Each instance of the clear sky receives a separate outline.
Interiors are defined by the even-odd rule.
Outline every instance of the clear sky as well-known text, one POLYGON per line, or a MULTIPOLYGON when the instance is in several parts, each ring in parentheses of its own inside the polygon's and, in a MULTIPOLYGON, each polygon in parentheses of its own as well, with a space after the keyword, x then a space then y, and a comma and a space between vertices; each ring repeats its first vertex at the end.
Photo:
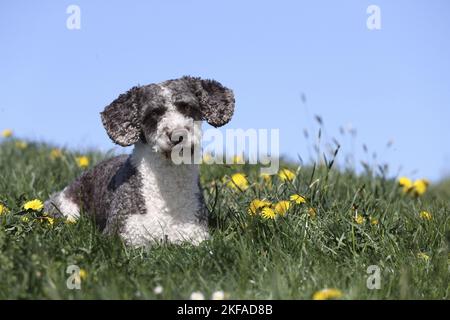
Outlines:
POLYGON ((315 113, 323 117, 328 138, 336 136, 349 151, 353 147, 360 160, 366 160, 361 148, 364 143, 395 169, 402 165, 402 174, 435 179, 450 171, 450 2, 446 0, 384 0, 236 1, 179 0, 153 1, 72 1, 1 1, 0 9, 0 129, 11 128, 21 137, 48 141, 71 147, 97 147, 108 149, 113 147, 102 127, 98 113, 117 96, 134 85, 151 83, 186 75, 193 75, 216 79, 235 90, 236 102, 235 116, 227 128, 280 128, 280 151, 292 158, 308 158, 308 144, 302 133, 304 128, 313 129, 315 113), (73 3, 81 8, 81 30, 70 30, 66 27, 67 7, 73 3), (381 30, 369 30, 366 25, 368 5, 378 5, 381 10, 381 30), (355 144, 339 134, 339 126, 357 128, 358 134, 355 144), (386 150, 385 145, 393 138, 393 149, 386 150), (306 97, 306 105, 300 100, 303 93, 306 97))

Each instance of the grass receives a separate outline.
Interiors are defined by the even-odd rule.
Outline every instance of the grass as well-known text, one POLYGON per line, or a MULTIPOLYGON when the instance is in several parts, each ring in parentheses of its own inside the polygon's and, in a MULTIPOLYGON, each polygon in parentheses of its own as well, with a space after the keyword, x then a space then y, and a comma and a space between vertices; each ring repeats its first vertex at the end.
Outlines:
MULTIPOLYGON (((215 290, 224 290, 230 299, 310 299, 316 291, 326 288, 336 288, 342 292, 342 299, 449 299, 449 276, 450 208, 445 187, 432 188, 423 196, 418 198, 403 194, 396 181, 370 172, 357 175, 351 170, 334 170, 329 163, 315 167, 298 168, 291 164, 283 164, 297 174, 294 181, 282 181, 275 175, 268 185, 258 174, 258 168, 250 165, 204 166, 200 170, 207 205, 212 212, 211 240, 197 247, 189 246, 161 245, 145 249, 136 249, 125 246, 119 239, 103 236, 88 219, 82 218, 75 225, 56 220, 52 225, 38 212, 24 212, 22 203, 36 198, 44 200, 53 192, 60 190, 84 170, 76 165, 75 158, 82 153, 64 151, 62 157, 50 160, 51 146, 32 142, 22 149, 11 137, 0 144, 0 200, 10 211, 0 216, 0 299, 188 299, 193 291, 201 291, 208 299, 215 290), (294 192, 303 195, 308 203, 292 205, 285 216, 270 220, 248 214, 249 203, 256 197, 274 202, 288 199, 294 192), (67 267, 75 264, 85 271, 80 290, 67 289, 67 267), (251 187, 243 191, 229 187, 222 179, 238 172, 246 174, 251 187), (381 271, 381 290, 369 290, 366 285, 367 267, 377 265, 381 271), (420 214, 424 209, 432 214, 432 220, 421 219, 420 214), (154 294, 155 286, 163 286, 162 294, 154 294), (357 213, 365 219, 360 225, 355 219, 357 213), (315 218, 310 215, 311 207, 317 212, 315 218), (370 219, 377 219, 379 224, 373 225, 370 219)), ((107 155, 96 152, 82 152, 90 158, 91 166, 107 155)))

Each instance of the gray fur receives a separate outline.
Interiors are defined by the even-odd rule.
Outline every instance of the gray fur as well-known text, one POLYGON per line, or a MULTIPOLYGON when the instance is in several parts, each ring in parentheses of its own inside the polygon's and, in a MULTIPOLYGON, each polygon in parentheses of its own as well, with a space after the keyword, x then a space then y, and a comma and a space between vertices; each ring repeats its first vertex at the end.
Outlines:
POLYGON ((117 144, 123 146, 130 146, 140 140, 145 141, 154 130, 160 116, 164 113, 164 97, 160 94, 162 85, 168 87, 173 93, 173 98, 180 111, 198 121, 205 120, 216 128, 222 126, 230 121, 233 115, 235 102, 232 90, 225 87, 215 80, 206 80, 196 77, 185 76, 179 79, 169 80, 158 85, 154 84, 138 87, 134 87, 127 92, 122 94, 101 113, 102 122, 110 138, 117 144))
MULTIPOLYGON (((156 130, 159 120, 165 115, 167 102, 176 107, 179 112, 187 118, 198 121, 204 120, 216 127, 224 125, 231 119, 234 109, 234 99, 233 92, 216 81, 185 76, 179 79, 169 80, 159 84, 152 84, 133 88, 121 95, 109 105, 105 109, 101 114, 102 122, 109 137, 117 144, 122 146, 139 145, 151 145, 155 143, 153 134, 156 130)), ((169 212, 176 211, 171 205, 171 198, 162 191, 165 177, 163 172, 153 171, 156 175, 159 193, 150 192, 150 196, 144 197, 142 192, 143 178, 133 162, 131 156, 120 156, 102 162, 84 173, 60 193, 51 196, 45 204, 45 211, 56 216, 62 215, 59 209, 66 198, 83 212, 93 217, 99 228, 108 234, 121 233, 124 221, 131 215, 146 214, 146 202, 153 194, 166 200, 169 212)), ((201 188, 195 188, 197 207, 196 217, 202 224, 208 221, 208 211, 205 204, 201 188)), ((186 174, 182 168, 177 168, 174 176, 186 174)), ((193 204, 191 196, 187 200, 179 199, 193 204)), ((161 168, 160 163, 154 168, 161 168)), ((175 184, 173 188, 181 188, 175 184)))
MULTIPOLYGON (((65 196, 78 205, 81 210, 93 218, 100 230, 110 233, 117 231, 116 228, 120 228, 123 214, 141 214, 145 213, 144 200, 139 192, 141 187, 141 178, 135 167, 132 164, 129 156, 123 155, 103 161, 84 173, 66 188, 65 196)), ((45 204, 45 210, 54 215, 60 216, 58 210, 60 205, 57 200, 59 194, 54 194, 45 204)))
POLYGON ((139 140, 141 131, 141 125, 140 112, 139 99, 142 95, 140 87, 134 87, 126 93, 121 95, 107 107, 105 109, 101 114, 101 118, 104 126, 110 138, 117 144, 123 146, 129 146, 135 143, 139 140))
MULTIPOLYGON (((215 127, 220 127, 228 123, 233 116, 235 103, 233 91, 225 87, 215 80, 207 80, 195 77, 184 76, 180 79, 167 81, 163 83, 173 91, 178 93, 176 98, 182 101, 187 101, 192 107, 192 109, 197 111, 197 115, 200 115, 202 120, 206 120, 211 125, 215 127)), ((194 120, 196 115, 194 113, 194 120)))

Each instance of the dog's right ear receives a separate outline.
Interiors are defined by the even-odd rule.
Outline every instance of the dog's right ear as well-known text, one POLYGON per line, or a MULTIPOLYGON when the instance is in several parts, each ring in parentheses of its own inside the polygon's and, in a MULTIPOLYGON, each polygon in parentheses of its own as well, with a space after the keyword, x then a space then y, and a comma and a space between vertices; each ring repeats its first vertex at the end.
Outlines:
POLYGON ((141 94, 141 87, 134 87, 126 93, 122 94, 101 112, 101 116, 103 124, 110 138, 117 144, 121 146, 129 146, 135 143, 139 140, 141 132, 141 122, 139 116, 139 102, 141 94))

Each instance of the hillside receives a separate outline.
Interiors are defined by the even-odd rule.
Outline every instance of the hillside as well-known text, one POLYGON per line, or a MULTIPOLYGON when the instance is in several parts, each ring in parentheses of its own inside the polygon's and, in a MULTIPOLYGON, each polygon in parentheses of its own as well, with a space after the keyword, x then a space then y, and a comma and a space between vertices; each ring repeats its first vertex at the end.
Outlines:
POLYGON ((449 278, 450 206, 448 201, 450 181, 428 188, 422 195, 414 195, 413 191, 405 193, 396 180, 370 174, 356 175, 350 171, 339 172, 327 166, 298 168, 295 164, 284 164, 280 175, 261 177, 257 167, 248 165, 206 166, 201 167, 202 184, 207 204, 212 213, 211 226, 212 238, 198 247, 166 245, 160 245, 145 249, 135 249, 125 246, 119 239, 102 236, 86 217, 75 223, 51 218, 39 210, 24 210, 23 205, 33 199, 44 200, 53 192, 60 190, 78 175, 108 155, 97 152, 78 152, 56 149, 49 145, 10 139, 0 143, 0 299, 22 298, 141 299, 188 299, 194 291, 201 293, 208 299, 216 291, 223 291, 226 298, 297 299, 326 298, 357 299, 449 299, 449 278), (81 290, 70 290, 67 286, 71 264, 81 268, 81 290), (368 290, 368 267, 375 265, 380 269, 380 290, 368 290), (337 289, 333 291, 319 291, 327 288, 337 289))

